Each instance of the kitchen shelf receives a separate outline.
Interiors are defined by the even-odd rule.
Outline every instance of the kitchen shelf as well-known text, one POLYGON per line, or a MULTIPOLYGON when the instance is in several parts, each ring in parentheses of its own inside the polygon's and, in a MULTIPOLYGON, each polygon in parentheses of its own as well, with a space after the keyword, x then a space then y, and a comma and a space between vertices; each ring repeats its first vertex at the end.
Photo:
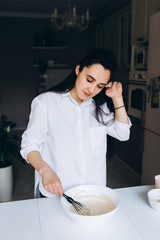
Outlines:
MULTIPOLYGON (((56 68, 61 67, 59 68, 64 67, 68 67, 68 64, 55 64, 52 66, 46 66, 46 68, 56 68)), ((38 68, 36 67, 40 67, 40 65, 38 64, 33 64, 33 67, 38 68)))
POLYGON ((32 49, 37 50, 64 50, 68 48, 65 46, 33 46, 32 49))

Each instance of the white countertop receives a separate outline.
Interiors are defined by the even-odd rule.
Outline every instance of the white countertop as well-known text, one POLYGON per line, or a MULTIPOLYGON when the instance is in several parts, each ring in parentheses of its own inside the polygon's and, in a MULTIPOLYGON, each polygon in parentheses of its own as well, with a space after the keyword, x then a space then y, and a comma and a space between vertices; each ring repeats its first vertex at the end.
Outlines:
POLYGON ((5 240, 37 240, 63 240, 67 239, 86 240, 90 239, 95 240, 160 240, 160 212, 153 210, 148 203, 147 192, 155 186, 141 186, 139 187, 135 187, 116 189, 121 199, 121 205, 118 211, 105 225, 89 226, 80 224, 75 222, 67 216, 62 207, 59 197, 36 199, 12 202, 4 203, 0 203, 0 239, 5 240))

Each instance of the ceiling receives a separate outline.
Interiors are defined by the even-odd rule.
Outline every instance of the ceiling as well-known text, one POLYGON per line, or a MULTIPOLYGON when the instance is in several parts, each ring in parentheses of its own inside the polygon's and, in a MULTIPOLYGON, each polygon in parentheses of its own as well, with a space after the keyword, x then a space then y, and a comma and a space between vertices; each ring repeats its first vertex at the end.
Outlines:
MULTIPOLYGON (((1 0, 0 7, 0 16, 4 16, 4 17, 12 13, 17 13, 17 17, 19 13, 20 14, 25 13, 26 18, 27 17, 26 13, 31 14, 41 14, 51 14, 51 13, 55 6, 57 6, 59 13, 63 13, 65 10, 67 6, 68 0, 13 0, 1 0)), ((81 13, 85 12, 87 8, 89 9, 90 13, 91 16, 95 16, 98 18, 103 15, 104 15, 107 10, 107 9, 111 8, 112 9, 119 7, 120 3, 122 5, 127 4, 125 3, 130 1, 128 0, 71 0, 71 3, 76 5, 77 9, 77 12, 81 13)))

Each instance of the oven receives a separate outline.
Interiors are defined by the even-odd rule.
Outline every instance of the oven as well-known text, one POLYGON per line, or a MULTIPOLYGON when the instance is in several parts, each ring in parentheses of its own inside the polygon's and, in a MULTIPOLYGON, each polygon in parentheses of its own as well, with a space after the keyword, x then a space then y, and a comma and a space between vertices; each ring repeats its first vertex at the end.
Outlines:
POLYGON ((134 69, 137 70, 147 70, 148 53, 148 46, 134 46, 133 54, 134 56, 134 69))
POLYGON ((146 84, 147 72, 130 72, 130 78, 128 86, 128 115, 132 116, 143 121, 144 119, 145 110, 146 106, 146 84))

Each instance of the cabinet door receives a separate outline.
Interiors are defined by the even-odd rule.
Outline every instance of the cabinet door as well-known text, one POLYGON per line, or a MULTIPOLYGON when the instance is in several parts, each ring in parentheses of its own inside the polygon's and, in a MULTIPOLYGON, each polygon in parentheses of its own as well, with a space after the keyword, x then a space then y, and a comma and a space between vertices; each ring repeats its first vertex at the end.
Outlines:
POLYGON ((149 29, 150 25, 149 27, 150 21, 150 16, 158 11, 160 11, 160 0, 151 0, 153 1, 149 0, 147 2, 148 5, 147 8, 148 9, 147 14, 147 40, 149 36, 149 29))
POLYGON ((132 43, 139 43, 144 42, 146 41, 147 29, 146 23, 147 13, 147 1, 145 0, 132 0, 132 43))
POLYGON ((103 26, 104 26, 104 48, 108 49, 110 51, 115 55, 116 59, 118 59, 118 55, 119 41, 119 19, 114 17, 115 18, 111 18, 105 22, 103 26))
POLYGON ((160 0, 132 0, 132 42, 133 44, 147 42, 148 40, 149 33, 149 29, 150 15, 160 10, 160 0))
POLYGON ((143 185, 148 184, 154 184, 154 176, 159 174, 160 164, 159 158, 160 154, 160 149, 159 145, 160 139, 159 135, 155 134, 154 133, 147 130, 145 130, 144 135, 144 149, 143 153, 142 172, 142 180, 141 184, 143 185))
POLYGON ((130 19, 131 11, 130 4, 111 15, 104 20, 98 23, 88 31, 88 47, 89 49, 95 47, 105 48, 113 53, 116 59, 118 64, 118 68, 129 68, 130 66, 131 53, 130 28, 130 19))
POLYGON ((121 68, 128 68, 130 67, 131 57, 131 41, 130 37, 131 33, 130 34, 131 22, 131 16, 130 11, 126 11, 124 14, 120 15, 119 20, 119 38, 118 45, 119 43, 118 50, 118 67, 121 68))
POLYGON ((103 34, 104 40, 104 48, 106 48, 113 52, 117 60, 118 66, 118 68, 129 68, 131 56, 130 55, 131 51, 130 36, 130 8, 127 8, 122 11, 122 10, 107 21, 104 25, 104 36, 103 34))
POLYGON ((143 138, 142 133, 143 135, 142 129, 142 125, 141 120, 135 118, 131 116, 129 116, 131 120, 132 124, 130 136, 130 139, 127 141, 120 141, 116 139, 115 138, 114 151, 115 155, 117 156, 133 170, 140 176, 141 175, 142 163, 142 150, 143 138))
POLYGON ((90 50, 96 48, 103 48, 103 26, 98 26, 100 25, 92 27, 88 30, 87 35, 87 49, 90 50))

